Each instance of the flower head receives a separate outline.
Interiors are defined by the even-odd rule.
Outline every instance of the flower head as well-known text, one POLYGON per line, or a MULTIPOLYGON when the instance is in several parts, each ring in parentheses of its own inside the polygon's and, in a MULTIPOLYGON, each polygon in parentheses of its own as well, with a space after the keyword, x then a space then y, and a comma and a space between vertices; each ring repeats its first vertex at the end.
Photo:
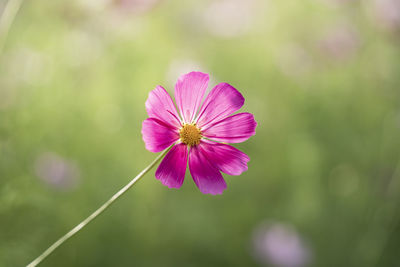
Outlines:
POLYGON ((191 72, 180 77, 175 85, 175 99, 180 114, 179 115, 173 101, 166 90, 160 86, 151 91, 146 102, 146 108, 149 118, 143 122, 142 133, 146 149, 152 152, 159 152, 173 145, 159 166, 155 174, 157 179, 170 188, 179 188, 183 183, 186 171, 187 161, 189 161, 189 169, 195 183, 202 193, 209 194, 221 194, 226 187, 226 183, 222 176, 221 172, 231 175, 238 175, 247 170, 248 156, 239 150, 224 143, 241 143, 255 134, 256 123, 252 114, 248 113, 240 113, 232 115, 244 105, 244 98, 235 88, 226 83, 220 83, 213 88, 202 103, 209 80, 209 75, 201 72, 191 72))

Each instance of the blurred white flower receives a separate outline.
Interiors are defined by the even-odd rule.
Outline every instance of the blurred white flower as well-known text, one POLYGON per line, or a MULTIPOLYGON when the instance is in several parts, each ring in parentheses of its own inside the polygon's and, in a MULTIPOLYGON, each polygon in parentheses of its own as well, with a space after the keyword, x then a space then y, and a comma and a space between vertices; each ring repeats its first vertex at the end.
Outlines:
POLYGON ((38 177, 44 182, 51 187, 58 190, 67 191, 73 189, 77 186, 79 179, 79 170, 76 164, 63 158, 55 153, 48 152, 42 154, 36 159, 35 166, 35 172, 38 177))
POLYGON ((31 47, 27 46, 19 46, 9 51, 5 56, 3 60, 7 71, 6 82, 15 85, 22 83, 23 84, 32 84, 43 80, 43 76, 48 76, 49 66, 50 62, 48 57, 44 54, 40 52, 35 50, 31 47))
POLYGON ((360 45, 360 37, 358 31, 351 25, 343 23, 345 24, 339 24, 328 30, 323 38, 320 40, 319 45, 324 55, 329 57, 333 59, 342 60, 349 58, 354 55, 357 51, 360 45))
POLYGON ((103 11, 106 7, 110 4, 111 0, 74 0, 74 1, 78 7, 87 12, 94 12, 94 13, 103 11))
POLYGON ((0 14, 4 14, 3 13, 5 7, 6 1, 1 1, 0 4, 0 14))
POLYGON ((26 97, 29 95, 30 91, 35 89, 35 85, 41 84, 46 82, 52 77, 52 62, 48 56, 27 46, 23 45, 24 46, 19 46, 6 52, 2 57, 3 71, 0 84, 0 110, 9 108, 18 104, 19 99, 22 94, 26 97))
POLYGON ((209 32, 217 36, 225 38, 229 38, 237 36, 246 33, 250 28, 253 22, 255 15, 255 0, 218 0, 216 1, 212 1, 206 9, 203 17, 205 26, 209 32))
POLYGON ((374 0, 373 11, 378 22, 383 27, 389 29, 387 30, 395 31, 399 31, 400 29, 400 0, 374 0))
POLYGON ((289 44, 281 47, 277 54, 277 64, 280 69, 285 75, 293 77, 300 77, 305 75, 310 72, 313 66, 313 61, 308 51, 299 45, 295 44, 289 44))
POLYGON ((333 7, 335 7, 345 4, 352 2, 355 2, 359 0, 320 0, 318 1, 322 1, 329 5, 333 7))
POLYGON ((86 31, 77 29, 79 30, 72 30, 67 33, 64 38, 64 50, 66 57, 64 58, 68 61, 67 63, 72 67, 78 67, 84 65, 89 65, 96 61, 99 57, 100 58, 104 51, 102 41, 94 35, 89 33, 86 31))
POLYGON ((285 267, 300 267, 309 265, 311 261, 311 250, 305 243, 300 236, 294 229, 292 226, 281 223, 274 223, 272 224, 264 223, 255 229, 253 237, 255 257, 260 263, 268 265, 270 264, 274 266, 285 267))
POLYGON ((120 8, 121 11, 129 12, 130 13, 141 14, 147 12, 151 10, 158 4, 162 1, 160 0, 113 0, 114 3, 117 8, 120 8))
POLYGON ((182 74, 183 73, 188 73, 192 71, 201 71, 205 73, 209 73, 200 63, 194 60, 190 59, 176 59, 172 61, 171 61, 168 69, 166 79, 168 83, 168 84, 172 84, 174 85, 177 80, 182 74))

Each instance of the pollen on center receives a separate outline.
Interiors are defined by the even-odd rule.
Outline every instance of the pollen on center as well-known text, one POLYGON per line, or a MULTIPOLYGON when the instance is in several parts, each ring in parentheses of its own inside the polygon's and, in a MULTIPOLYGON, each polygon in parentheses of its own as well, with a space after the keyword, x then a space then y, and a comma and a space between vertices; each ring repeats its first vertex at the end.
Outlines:
POLYGON ((195 146, 199 144, 202 136, 200 129, 194 124, 184 124, 182 128, 181 128, 179 132, 181 141, 185 144, 191 146, 195 146))

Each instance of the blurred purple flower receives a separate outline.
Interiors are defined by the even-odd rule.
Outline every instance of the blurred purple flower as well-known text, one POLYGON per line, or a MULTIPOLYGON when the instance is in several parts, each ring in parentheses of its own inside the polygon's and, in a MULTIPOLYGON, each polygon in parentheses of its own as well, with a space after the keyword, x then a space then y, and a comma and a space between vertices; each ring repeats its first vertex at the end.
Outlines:
POLYGON ((391 31, 399 31, 400 29, 400 0, 375 0, 374 3, 374 12, 379 24, 391 31))
POLYGON ((35 163, 35 172, 38 177, 44 182, 51 187, 59 190, 66 191, 76 188, 79 178, 79 170, 75 163, 67 160, 56 154, 49 152, 44 153, 38 157, 35 163))
POLYGON ((280 223, 268 224, 265 223, 256 229, 253 236, 255 257, 261 263, 266 265, 271 264, 275 266, 286 267, 298 267, 307 266, 311 261, 311 251, 296 231, 289 225, 280 223))
POLYGON ((354 55, 357 51, 360 45, 360 41, 359 34, 351 25, 346 24, 342 24, 336 26, 329 30, 319 43, 321 49, 324 54, 329 57, 334 59, 343 60, 349 58, 354 55))

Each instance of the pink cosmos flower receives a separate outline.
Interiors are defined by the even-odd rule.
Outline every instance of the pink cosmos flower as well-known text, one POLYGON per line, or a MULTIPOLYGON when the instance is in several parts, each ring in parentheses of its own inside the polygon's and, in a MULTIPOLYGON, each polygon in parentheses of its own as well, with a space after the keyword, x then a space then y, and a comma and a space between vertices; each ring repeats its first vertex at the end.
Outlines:
POLYGON ((232 114, 240 109, 244 103, 244 98, 235 88, 226 83, 221 83, 215 86, 207 96, 201 106, 202 100, 208 86, 209 75, 201 72, 191 72, 180 77, 175 85, 175 97, 180 116, 178 114, 173 101, 166 90, 160 86, 151 91, 145 105, 149 118, 144 121, 142 127, 142 134, 146 149, 152 152, 159 152, 173 145, 160 164, 155 174, 156 178, 170 188, 180 188, 183 183, 186 171, 187 161, 189 161, 189 169, 195 183, 203 194, 221 194, 226 187, 226 183, 222 176, 221 172, 231 175, 239 175, 248 169, 247 165, 249 158, 246 154, 235 148, 223 143, 241 143, 255 134, 256 123, 252 114, 244 113, 232 114))

